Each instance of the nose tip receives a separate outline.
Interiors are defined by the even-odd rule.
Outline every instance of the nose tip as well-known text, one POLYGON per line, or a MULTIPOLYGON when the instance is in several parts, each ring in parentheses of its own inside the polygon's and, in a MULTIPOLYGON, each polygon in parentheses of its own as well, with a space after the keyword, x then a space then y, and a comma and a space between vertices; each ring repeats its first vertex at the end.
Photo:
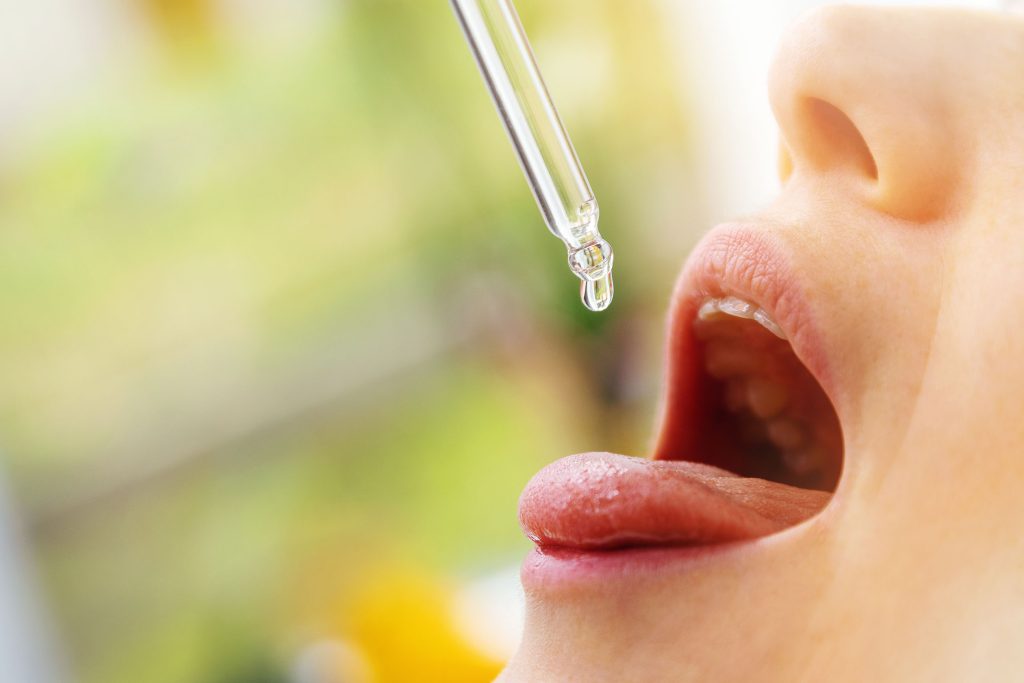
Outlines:
POLYGON ((781 129, 783 149, 782 174, 830 174, 830 178, 842 179, 846 188, 875 209, 903 218, 925 220, 937 217, 947 208, 959 165, 952 159, 957 153, 955 129, 943 79, 946 57, 938 35, 930 35, 928 21, 892 9, 828 6, 812 11, 790 29, 779 48, 770 73, 769 90, 772 107, 781 129))

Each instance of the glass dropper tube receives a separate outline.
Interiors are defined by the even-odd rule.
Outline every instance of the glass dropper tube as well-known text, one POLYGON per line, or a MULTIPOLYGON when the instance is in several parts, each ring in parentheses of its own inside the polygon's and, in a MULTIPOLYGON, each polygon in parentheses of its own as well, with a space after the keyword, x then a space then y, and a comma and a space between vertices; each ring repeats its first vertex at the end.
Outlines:
POLYGON ((586 307, 593 311, 602 311, 610 305, 613 294, 612 276, 613 251, 598 231, 599 208, 590 185, 549 95, 516 12, 510 0, 450 0, 514 147, 545 222, 552 233, 566 244, 570 269, 581 279, 581 296, 586 307))

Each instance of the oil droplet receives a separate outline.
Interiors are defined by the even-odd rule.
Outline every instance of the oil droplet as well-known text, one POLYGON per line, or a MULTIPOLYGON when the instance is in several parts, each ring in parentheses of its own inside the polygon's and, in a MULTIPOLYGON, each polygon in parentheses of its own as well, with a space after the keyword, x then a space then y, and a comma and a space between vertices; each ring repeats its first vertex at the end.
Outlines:
POLYGON ((607 309, 613 299, 614 288, 610 271, 601 277, 595 280, 584 280, 581 284, 581 296, 583 303, 587 309, 595 312, 599 312, 607 309))

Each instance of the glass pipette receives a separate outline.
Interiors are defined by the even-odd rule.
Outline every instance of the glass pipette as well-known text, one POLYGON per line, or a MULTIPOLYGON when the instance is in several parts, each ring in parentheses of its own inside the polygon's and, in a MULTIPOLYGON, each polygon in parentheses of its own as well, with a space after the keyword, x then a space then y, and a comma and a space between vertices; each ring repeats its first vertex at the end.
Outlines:
POLYGON ((453 8, 514 146, 527 179, 548 228, 566 244, 570 269, 581 279, 581 295, 584 305, 592 311, 602 311, 610 305, 613 294, 612 276, 613 251, 598 231, 598 205, 572 145, 548 93, 515 9, 510 0, 450 0, 453 8))

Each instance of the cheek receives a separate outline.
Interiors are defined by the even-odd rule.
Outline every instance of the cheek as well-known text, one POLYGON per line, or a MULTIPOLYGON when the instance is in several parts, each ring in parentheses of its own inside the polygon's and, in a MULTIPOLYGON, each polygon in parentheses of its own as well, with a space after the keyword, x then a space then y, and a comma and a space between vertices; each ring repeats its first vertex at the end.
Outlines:
POLYGON ((1024 216, 1018 215, 1017 219, 976 219, 963 226, 950 252, 951 271, 945 301, 936 336, 943 341, 936 354, 935 363, 943 362, 945 386, 957 388, 946 401, 951 402, 956 398, 969 398, 958 421, 966 425, 973 421, 977 432, 999 432, 1006 437, 1010 432, 1019 440, 1022 422, 1019 417, 1024 406, 1024 335, 1021 331, 1024 306, 1024 233, 1018 227, 1024 216))

